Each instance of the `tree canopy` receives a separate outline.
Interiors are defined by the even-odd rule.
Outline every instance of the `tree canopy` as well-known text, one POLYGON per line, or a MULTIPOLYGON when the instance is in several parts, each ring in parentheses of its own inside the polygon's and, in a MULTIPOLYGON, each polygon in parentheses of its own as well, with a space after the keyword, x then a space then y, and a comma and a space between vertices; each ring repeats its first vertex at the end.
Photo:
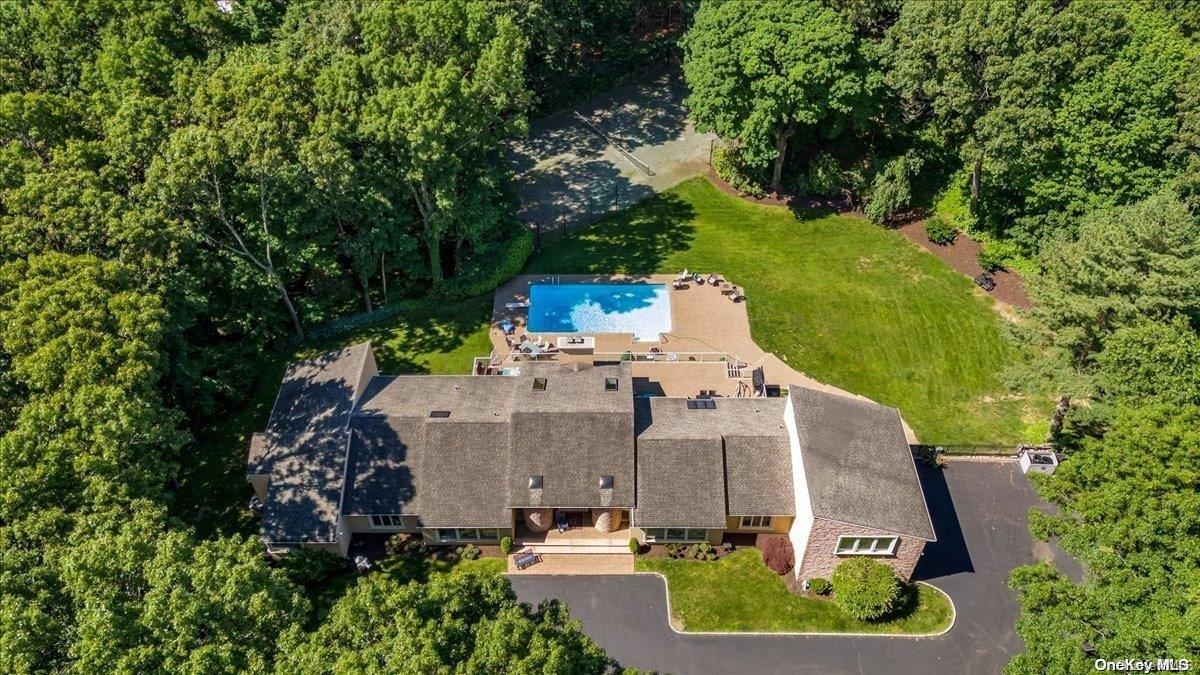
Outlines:
POLYGON ((754 168, 771 166, 770 189, 780 189, 783 167, 792 138, 798 135, 808 143, 811 137, 833 138, 844 128, 862 120, 855 118, 863 109, 859 99, 865 99, 864 73, 852 26, 839 13, 816 2, 763 3, 730 0, 703 3, 681 45, 684 51, 684 73, 691 90, 684 104, 700 129, 711 130, 736 144, 741 158, 754 168))

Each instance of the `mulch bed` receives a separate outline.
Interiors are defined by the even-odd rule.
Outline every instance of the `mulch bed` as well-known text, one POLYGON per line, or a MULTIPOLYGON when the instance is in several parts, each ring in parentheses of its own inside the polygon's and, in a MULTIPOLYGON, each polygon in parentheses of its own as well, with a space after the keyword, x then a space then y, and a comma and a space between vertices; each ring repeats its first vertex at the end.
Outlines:
MULTIPOLYGON (((909 221, 895 229, 910 240, 934 254, 954 269, 972 278, 983 272, 976 258, 982 245, 961 233, 951 245, 940 245, 930 241, 924 231, 924 219, 909 221)), ((1024 280, 1014 272, 1002 270, 991 273, 997 287, 988 294, 999 301, 1018 308, 1028 308, 1032 306, 1032 302, 1028 295, 1024 280)))

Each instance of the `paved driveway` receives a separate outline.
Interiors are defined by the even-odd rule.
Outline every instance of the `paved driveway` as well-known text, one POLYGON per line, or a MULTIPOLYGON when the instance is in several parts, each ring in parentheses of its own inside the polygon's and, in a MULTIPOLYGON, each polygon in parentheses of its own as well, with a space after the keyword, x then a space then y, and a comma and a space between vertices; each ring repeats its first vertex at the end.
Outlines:
MULTIPOLYGON (((1026 512, 1039 501, 1015 463, 956 462, 945 472, 921 470, 939 542, 929 545, 915 575, 936 585, 952 596, 958 613, 955 627, 948 633, 935 639, 774 636, 710 636, 677 634, 667 624, 665 590, 662 579, 647 575, 596 577, 513 577, 511 581, 519 599, 533 603, 550 596, 570 603, 572 614, 583 622, 584 630, 624 666, 648 670, 681 673, 997 673, 1022 644, 1012 628, 1018 610, 1015 595, 1005 586, 1010 569, 1035 559, 1034 545, 1026 530, 1026 512)), ((1060 555, 1059 565, 1075 577, 1079 571, 1060 555)), ((1043 546, 1038 549, 1046 556, 1051 549, 1043 546)))

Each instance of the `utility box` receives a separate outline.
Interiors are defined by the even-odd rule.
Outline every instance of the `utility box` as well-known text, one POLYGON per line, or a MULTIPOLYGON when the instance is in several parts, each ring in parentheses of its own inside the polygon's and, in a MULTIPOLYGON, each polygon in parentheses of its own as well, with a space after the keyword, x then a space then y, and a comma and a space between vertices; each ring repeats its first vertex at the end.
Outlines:
POLYGON ((1050 475, 1054 473, 1059 463, 1059 456, 1051 446, 1021 446, 1018 452, 1018 461, 1023 473, 1027 474, 1033 472, 1050 475))

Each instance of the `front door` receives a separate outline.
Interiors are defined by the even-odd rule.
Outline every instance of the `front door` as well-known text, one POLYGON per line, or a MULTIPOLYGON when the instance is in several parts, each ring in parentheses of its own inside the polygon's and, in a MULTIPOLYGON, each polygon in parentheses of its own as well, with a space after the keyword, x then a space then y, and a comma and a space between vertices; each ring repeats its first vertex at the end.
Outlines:
POLYGON ((556 509, 556 515, 564 515, 572 528, 591 527, 590 511, 587 509, 556 509))

